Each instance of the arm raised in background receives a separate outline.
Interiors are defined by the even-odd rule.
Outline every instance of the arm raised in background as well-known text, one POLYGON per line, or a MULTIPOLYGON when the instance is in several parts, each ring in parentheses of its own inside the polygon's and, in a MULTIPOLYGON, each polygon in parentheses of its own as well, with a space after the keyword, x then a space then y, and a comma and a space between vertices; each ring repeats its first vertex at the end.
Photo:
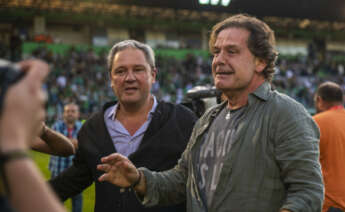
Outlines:
POLYGON ((40 136, 35 138, 31 146, 32 149, 43 153, 60 156, 69 156, 75 154, 75 148, 76 148, 73 141, 62 134, 58 132, 51 129, 43 123, 42 126, 40 136))
POLYGON ((45 115, 44 106, 46 95, 41 89, 42 83, 48 72, 48 64, 37 60, 31 60, 20 63, 22 70, 27 72, 23 79, 13 85, 8 89, 4 98, 4 105, 2 113, 0 117, 0 151, 2 170, 7 187, 9 190, 9 198, 11 205, 16 211, 23 212, 50 211, 48 212, 65 212, 64 208, 58 201, 56 197, 48 186, 32 160, 27 156, 27 152, 30 146, 30 142, 38 135, 43 120, 45 115))

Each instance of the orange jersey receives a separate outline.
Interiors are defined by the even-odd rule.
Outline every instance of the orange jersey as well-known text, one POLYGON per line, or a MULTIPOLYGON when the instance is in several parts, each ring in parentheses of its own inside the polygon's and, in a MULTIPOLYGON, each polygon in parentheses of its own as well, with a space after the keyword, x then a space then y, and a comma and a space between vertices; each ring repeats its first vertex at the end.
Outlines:
POLYGON ((345 111, 343 107, 336 107, 336 108, 328 110, 318 114, 313 117, 320 129, 320 161, 322 168, 323 177, 325 188, 325 198, 324 203, 323 212, 327 211, 330 206, 336 207, 345 210, 345 111))

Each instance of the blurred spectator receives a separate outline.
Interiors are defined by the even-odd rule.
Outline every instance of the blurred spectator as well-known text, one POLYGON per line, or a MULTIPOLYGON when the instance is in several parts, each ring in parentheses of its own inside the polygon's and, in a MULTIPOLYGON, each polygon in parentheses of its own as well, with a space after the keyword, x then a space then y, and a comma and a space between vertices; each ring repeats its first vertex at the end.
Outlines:
MULTIPOLYGON (((78 146, 77 135, 82 125, 82 124, 79 120, 79 106, 73 103, 67 103, 64 107, 63 120, 59 120, 53 125, 53 129, 58 132, 62 133, 62 134, 70 139, 77 150, 78 146)), ((49 168, 52 178, 56 177, 66 169, 71 166, 73 161, 74 155, 66 157, 56 156, 50 156, 49 168)), ((79 193, 71 198, 72 202, 72 212, 82 212, 82 193, 79 193)))
POLYGON ((323 178, 325 187, 325 198, 322 212, 345 212, 345 171, 344 167, 345 155, 345 129, 343 125, 345 118, 345 112, 343 102, 343 92, 340 86, 332 82, 325 82, 320 85, 315 94, 315 106, 318 114, 313 117, 320 129, 320 160, 322 167, 323 178))

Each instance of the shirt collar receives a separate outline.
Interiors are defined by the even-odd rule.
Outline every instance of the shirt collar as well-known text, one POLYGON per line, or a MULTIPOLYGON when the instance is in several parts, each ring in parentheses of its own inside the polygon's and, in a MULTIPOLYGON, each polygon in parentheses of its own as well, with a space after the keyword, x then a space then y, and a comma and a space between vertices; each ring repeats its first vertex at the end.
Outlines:
POLYGON ((271 86, 269 82, 266 81, 260 85, 255 91, 250 94, 253 95, 265 101, 267 101, 268 100, 271 89, 271 86))
MULTIPOLYGON (((107 118, 112 119, 110 120, 115 120, 117 109, 119 105, 119 103, 116 103, 113 107, 113 108, 109 114, 108 114, 107 118)), ((148 120, 151 116, 152 118, 152 115, 156 109, 158 104, 158 102, 155 96, 154 95, 150 95, 152 96, 154 101, 153 104, 153 105, 148 115, 148 120)))

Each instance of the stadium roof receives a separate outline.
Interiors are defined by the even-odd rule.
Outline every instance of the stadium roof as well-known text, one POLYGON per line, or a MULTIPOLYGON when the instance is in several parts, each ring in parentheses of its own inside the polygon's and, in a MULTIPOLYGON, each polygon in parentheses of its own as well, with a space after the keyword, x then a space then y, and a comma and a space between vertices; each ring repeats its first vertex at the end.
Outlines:
POLYGON ((154 7, 162 7, 179 9, 200 10, 215 11, 231 13, 246 13, 260 17, 272 16, 275 17, 284 17, 305 19, 309 19, 331 21, 345 21, 345 0, 111 0, 111 2, 118 4, 149 6, 154 7))
POLYGON ((268 24, 282 35, 290 36, 290 30, 299 30, 302 32, 295 32, 302 37, 306 37, 307 29, 310 34, 316 34, 332 32, 337 38, 343 40, 345 36, 345 0, 0 0, 0 20, 6 21, 13 21, 17 23, 25 21, 30 21, 36 15, 44 15, 49 21, 75 24, 87 22, 89 24, 97 22, 96 25, 117 25, 153 27, 185 30, 185 29, 198 31, 202 28, 209 28, 215 23, 226 18, 231 14, 242 13, 247 13, 263 19, 268 24))
MULTIPOLYGON (((48 9, 61 8, 81 11, 86 8, 93 9, 110 10, 115 7, 121 10, 120 5, 132 7, 133 6, 154 8, 154 10, 161 8, 176 10, 205 11, 220 13, 229 13, 233 14, 238 13, 247 13, 259 17, 274 17, 291 18, 306 19, 336 22, 345 22, 345 0, 0 0, 0 8, 13 7, 32 7, 44 9, 48 9)), ((162 13, 168 12, 163 10, 162 13)))

